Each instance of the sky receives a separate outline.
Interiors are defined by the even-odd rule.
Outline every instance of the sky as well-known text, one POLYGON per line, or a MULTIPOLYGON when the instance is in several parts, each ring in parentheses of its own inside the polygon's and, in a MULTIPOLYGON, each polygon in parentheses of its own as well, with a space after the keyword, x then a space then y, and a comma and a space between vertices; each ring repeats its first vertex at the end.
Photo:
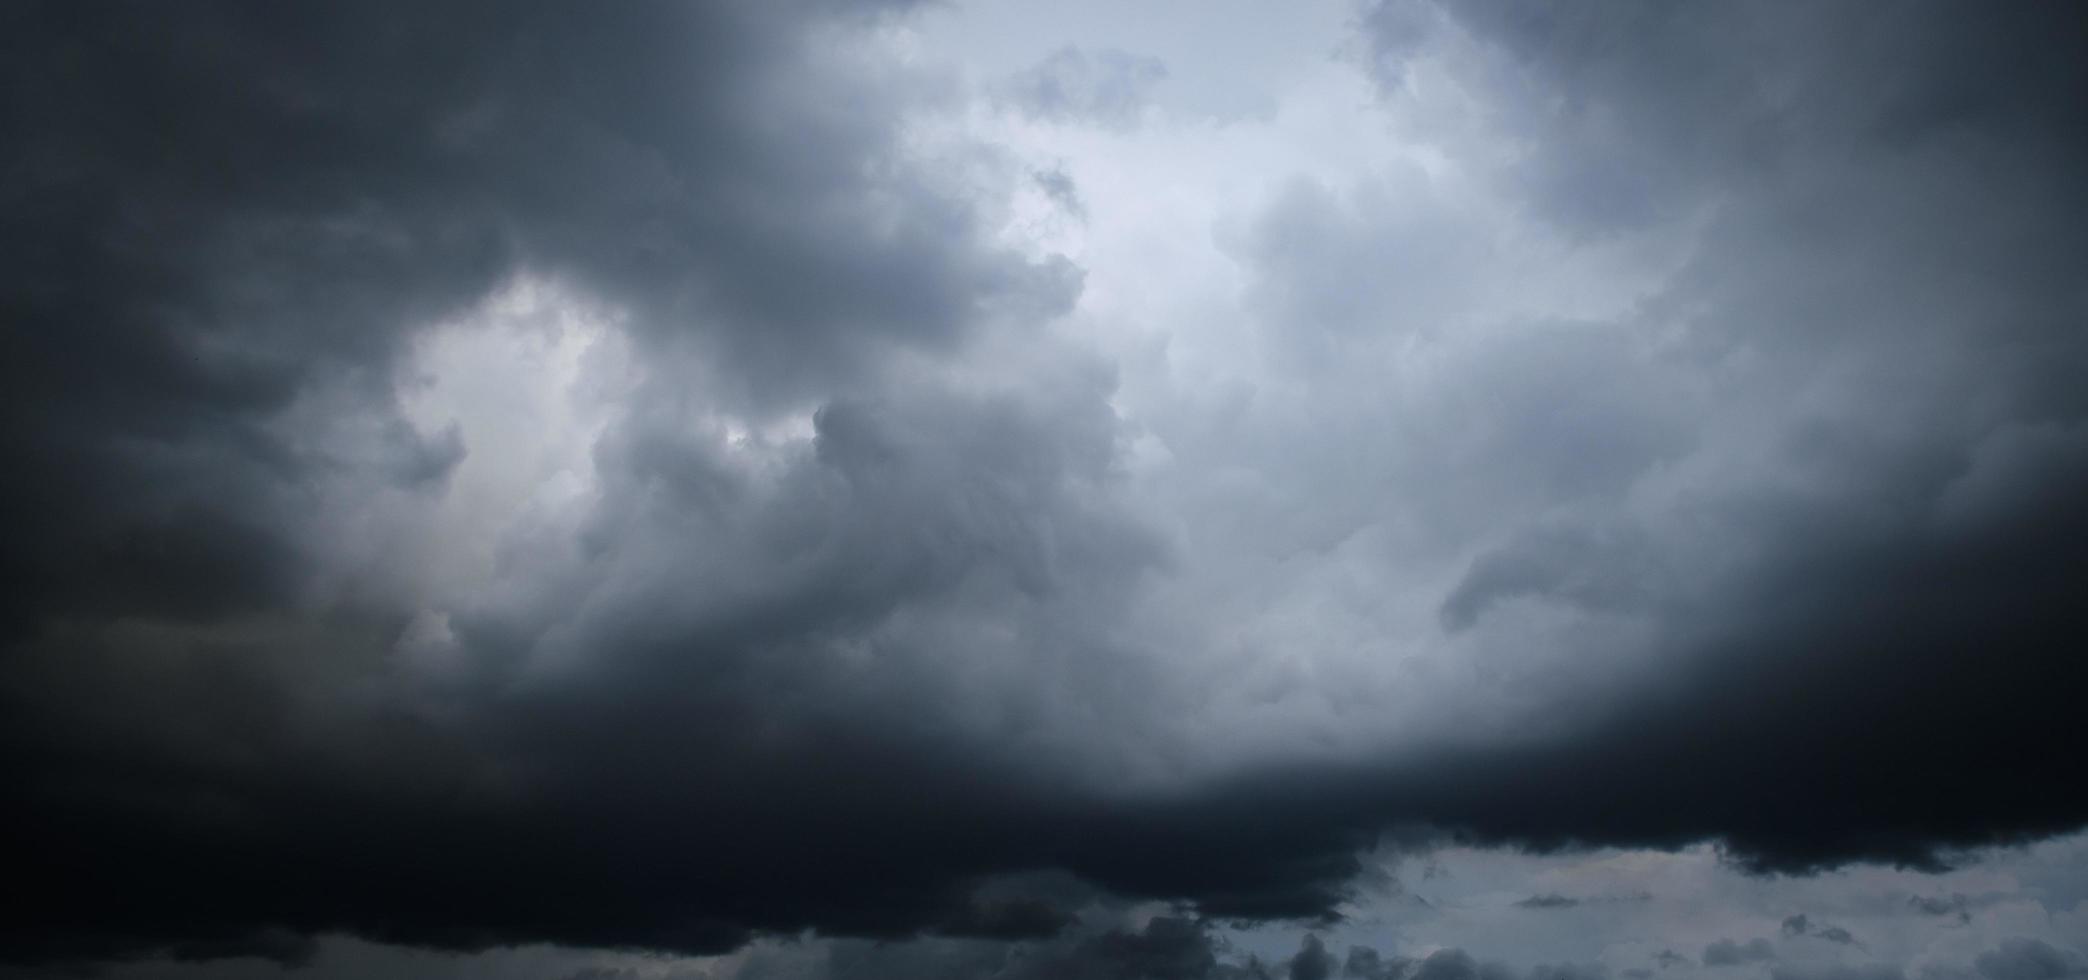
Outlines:
POLYGON ((0 977, 628 980, 2054 980, 2088 977, 2088 782, 2080 758, 2088 536, 2088 11, 2061 3, 1541 0, 811 0, 27 3, 0 10, 0 454, 0 814, 0 977))

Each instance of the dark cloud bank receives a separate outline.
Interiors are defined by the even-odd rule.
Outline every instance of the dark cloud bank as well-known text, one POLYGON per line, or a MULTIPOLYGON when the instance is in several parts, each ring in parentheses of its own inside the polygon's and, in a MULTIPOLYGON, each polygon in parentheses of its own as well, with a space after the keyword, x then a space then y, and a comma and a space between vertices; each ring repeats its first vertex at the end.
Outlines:
MULTIPOLYGON (((897 944, 837 943, 818 956, 765 955, 751 959, 738 975, 777 980, 861 980, 991 977, 1001 980, 1060 977, 1100 980, 1531 980, 1608 980, 1612 973, 1598 966, 1547 963, 1520 970, 1451 946, 1415 956, 1397 955, 1364 944, 1333 950, 1315 934, 1306 933, 1293 955, 1269 959, 1235 950, 1201 923, 1163 915, 1139 927, 1123 925, 1015 947, 947 941, 897 944)), ((2078 955, 2037 940, 2015 938, 1977 955, 1967 969, 1949 975, 1956 980, 2061 980, 2082 975, 2083 963, 2078 955)), ((1744 962, 1767 962, 1772 980, 1906 980, 1907 971, 1891 965, 1823 966, 1779 963, 1772 952, 1744 962)), ((1688 962, 1670 951, 1655 958, 1662 969, 1688 962)), ((1626 976, 1650 976, 1651 971, 1627 970, 1626 976)))
MULTIPOLYGON (((1447 631, 1532 598, 1647 622, 1670 655, 1645 688, 1537 730, 1461 733, 1390 758, 1260 768, 1163 792, 1120 792, 1071 768, 1050 744, 966 727, 935 665, 1009 631, 1016 670, 1063 673, 1096 699, 1138 694, 1110 631, 1143 574, 1169 574, 1162 542, 1110 499, 1119 436, 1107 369, 1072 355, 985 392, 906 369, 1070 308, 1079 272, 993 246, 972 207, 896 152, 894 131, 919 81, 834 55, 890 11, 846 4, 363 4, 326 6, 21 4, 0 15, 6 90, 0 436, 5 452, 0 748, 8 794, 0 952, 15 962, 254 952, 294 961, 318 932, 461 950, 526 941, 705 953, 762 934, 1049 936, 1077 902, 1003 877, 1056 869, 1120 896, 1182 900, 1216 919, 1329 916, 1384 829, 1530 848, 1720 842, 1751 868, 1797 872, 1861 859, 1936 866, 1955 848, 2038 837, 2088 821, 2088 795, 2072 755, 2084 677, 2078 597, 2088 571, 2088 394, 2084 356, 2083 17, 2073 6, 1488 4, 1372 8, 1363 25, 1389 86, 1412 49, 1454 31, 1497 57, 1502 111, 1532 149, 1501 176, 1535 215, 1595 239, 1689 208, 1710 213, 1705 243, 1643 313, 1723 395, 1771 402, 1828 384, 1855 409, 1772 434, 1769 454, 1793 479, 1706 498, 1681 531, 1618 511, 1508 532, 1443 603, 1447 631), (604 488, 582 537, 529 552, 510 589, 455 615, 465 667, 430 704, 385 682, 387 654, 416 611, 381 589, 329 585, 327 553, 299 529, 324 487, 348 480, 370 496, 432 494, 472 446, 403 420, 396 376, 413 336, 527 270, 631 308, 635 344, 662 362, 710 365, 632 394, 644 406, 683 383, 751 417, 817 407, 812 445, 751 486, 671 426, 631 411, 595 450, 604 488), (334 446, 293 410, 323 395, 375 435, 334 446), (591 654, 551 678, 504 666, 561 646, 591 654), (894 661, 886 675, 850 666, 865 644, 894 661)), ((1203 924, 1162 918, 1138 931, 1068 933, 1034 976, 1209 977, 1227 973, 1488 980, 1508 974, 1451 950, 1412 963, 1309 946, 1287 965, 1218 964, 1203 924)), ((2042 980, 2071 961, 2025 947, 1979 959, 1989 980, 2042 980)), ((1056 723, 1056 705, 1013 703, 1009 728, 1056 723)), ((1764 960, 1754 945, 1707 948, 1705 963, 1764 960)), ((1086 98, 1116 98, 1110 65, 1086 98)))

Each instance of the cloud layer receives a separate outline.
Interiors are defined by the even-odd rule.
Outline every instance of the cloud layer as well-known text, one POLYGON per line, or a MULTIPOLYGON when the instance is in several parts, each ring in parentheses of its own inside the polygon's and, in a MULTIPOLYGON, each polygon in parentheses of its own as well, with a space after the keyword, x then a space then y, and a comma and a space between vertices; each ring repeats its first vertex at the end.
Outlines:
MULTIPOLYGON (((1376 2, 1357 10, 1333 66, 1376 135, 1319 123, 1331 149, 1284 156, 1242 134, 1296 122, 1169 117, 1161 57, 1065 44, 983 82, 921 56, 929 10, 814 2, 680 5, 28 6, 7 15, 0 439, 20 475, 1 488, 0 723, 14 892, 0 944, 9 961, 311 956, 317 934, 464 951, 529 942, 720 955, 772 936, 917 937, 802 976, 928 976, 907 955, 975 957, 946 976, 1520 977, 1451 948, 1405 958, 1305 944, 1281 963, 1226 955, 1215 922, 1337 921, 1367 888, 1368 855, 1452 842, 1538 851, 1715 843, 1750 871, 1807 872, 1863 861, 1940 869, 1961 849, 2044 838, 2088 823, 2088 801, 2066 753, 2084 675, 2074 597, 2088 577, 2085 231, 2084 16, 2056 6, 1971 16, 1949 4, 1779 6, 1376 2), (1151 900, 1171 913, 1088 923, 1077 912, 1151 900)), ((1790 943, 1860 947, 1857 934, 1794 914, 1781 938, 1718 938, 1702 964, 1852 980, 1874 965, 1779 960, 1790 943)), ((2009 945, 1976 960, 1987 980, 2046 980, 2081 968, 2051 945, 2009 945)), ((1538 890, 1515 903, 1530 915, 1582 916, 1643 892, 1538 890)), ((1908 915, 1968 917, 1980 898, 1914 897, 1908 915)))

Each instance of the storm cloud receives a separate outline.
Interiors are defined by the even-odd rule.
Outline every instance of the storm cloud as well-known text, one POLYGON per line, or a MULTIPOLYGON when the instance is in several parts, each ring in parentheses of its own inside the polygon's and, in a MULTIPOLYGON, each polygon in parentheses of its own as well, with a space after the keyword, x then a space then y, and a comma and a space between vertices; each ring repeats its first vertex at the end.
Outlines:
MULTIPOLYGON (((24 4, 2 16, 0 440, 17 474, 0 489, 0 776, 9 785, 0 958, 23 965, 315 959, 322 936, 454 952, 534 945, 738 958, 732 976, 1595 980, 1606 967, 1494 962, 1450 945, 1336 950, 1319 933, 1400 892, 1372 870, 1433 847, 1553 854, 1709 845, 1746 873, 1804 874, 1866 862, 1927 872, 2088 825, 2088 796, 2069 753, 2084 682, 2077 597, 2088 578, 2088 278, 2087 14, 2057 5, 1365 3, 1286 85, 1356 85, 1238 121, 1179 115, 1167 92, 1204 76, 1131 17, 1122 47, 1051 37, 1045 55, 970 75, 939 65, 938 9, 903 3, 556 3, 24 4), (1278 953, 1232 946, 1228 929, 1297 928, 1278 953)), ((1675 970, 1750 967, 1780 978, 1900 978, 1832 911, 1781 911, 1782 945, 1722 926, 1632 954, 1675 970)), ((1542 931, 1662 903, 1642 881, 1524 883, 1484 900, 1542 931)), ((2023 937, 1961 961, 1990 980, 2078 976, 2076 954, 2023 937)), ((1894 913, 1966 926, 2002 898, 1895 893, 1894 913)))

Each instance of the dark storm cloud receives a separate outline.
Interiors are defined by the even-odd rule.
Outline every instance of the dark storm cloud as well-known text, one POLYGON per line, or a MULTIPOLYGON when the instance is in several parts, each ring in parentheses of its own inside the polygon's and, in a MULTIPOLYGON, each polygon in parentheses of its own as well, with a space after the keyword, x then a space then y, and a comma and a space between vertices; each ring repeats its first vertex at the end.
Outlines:
MULTIPOLYGON (((1550 80, 1647 141, 1645 163, 1679 188, 1711 188, 1674 209, 1717 205, 1698 254, 1625 328, 1682 337, 1669 368, 1703 374, 1715 396, 1697 423, 1717 437, 1758 413, 1780 427, 1747 455, 1723 461, 1714 442, 1694 461, 1716 477, 1679 512, 1654 515, 1592 502, 1506 535, 1445 602, 1451 628, 1477 630, 1502 603, 1534 601, 1646 623, 1666 656, 1645 688, 1540 737, 1454 744, 1382 762, 1247 774, 1157 809, 1153 821, 1217 833, 1255 825, 1258 840, 1302 845, 1269 871, 1286 900, 1241 911, 1299 915, 1341 875, 1342 861, 1310 861, 1395 819, 1442 827, 1464 840, 1545 848, 1590 844, 1673 846, 1713 838, 1750 869, 1804 870, 1859 859, 1937 868, 1954 848, 2062 832, 2088 820, 2088 801, 2051 747, 2067 743, 2072 694, 2083 680, 2071 596, 2088 576, 2088 525, 2072 502, 2088 489, 2087 406, 2060 379, 2084 362, 2076 271, 2088 243, 2072 218, 2080 199, 2081 122, 2057 110, 2049 85, 2077 91, 2081 18, 2044 8, 1958 32, 1952 10, 1923 7, 1850 64, 1789 38, 1800 83, 1757 138, 1776 162, 1733 173, 1723 152, 1699 154, 1694 128, 1748 124, 1702 107, 1759 67, 1747 51, 1667 39, 1677 14, 1644 20, 1617 7, 1575 7, 1568 17, 1611 41, 1521 50, 1529 23, 1474 17, 1470 28, 1518 57, 1518 69, 1550 80), (1780 413, 1794 391, 1816 392, 1817 411, 1780 413), (1228 800, 1265 801, 1235 825, 1228 800)), ((1155 893, 1194 861, 1175 847, 1097 879, 1130 892, 1155 893)), ((1582 120, 1568 112, 1537 152, 1581 153, 1582 120)), ((1688 456, 1671 451, 1620 453, 1605 466, 1647 468, 1688 456)), ((1578 487, 1627 487, 1634 472, 1581 477, 1578 487)), ((1832 31, 1862 10, 1838 6, 1819 15, 1832 31)), ((1613 399, 1627 431, 1638 405, 1624 392, 1613 399)), ((1600 216, 1562 214, 1578 234, 1600 216)), ((1845 929, 1808 934, 1851 945, 1845 929)), ((1528 455, 1503 451, 1501 466, 1521 466, 1528 455)), ((1780 38, 1788 24, 1751 24, 1780 38)))
MULTIPOLYGON (((982 324, 1063 313, 1080 274, 988 245, 969 208, 893 153, 905 82, 829 63, 807 46, 868 16, 854 6, 174 6, 17 8, 4 15, 7 288, 0 437, 21 475, 0 492, 9 538, 0 732, 10 793, 3 951, 11 959, 255 953, 294 962, 318 932, 456 949, 539 942, 696 952, 734 949, 756 934, 1050 936, 1012 967, 1001 944, 939 938, 958 966, 903 944, 846 943, 830 976, 1273 977, 1276 966, 1222 962, 1203 919, 1083 931, 1076 891, 1019 877, 1053 869, 1125 896, 1184 900, 1216 919, 1332 918, 1382 829, 1540 848, 1720 840, 1752 867, 1798 870, 1861 858, 1935 865, 1953 848, 2079 827, 2088 801, 2065 756, 2083 678, 2074 597, 2088 577, 2088 405, 2081 394, 2079 20, 2059 5, 1959 18, 1940 8, 1782 7, 1758 22, 1728 6, 1409 9, 1401 29, 1467 30, 1501 49, 1529 102, 1531 154, 1503 178, 1574 235, 1626 234, 1683 207, 1715 211, 1702 248, 1643 314, 1738 415, 1826 397, 1818 416, 1774 431, 1669 521, 1606 502, 1695 445, 1612 339, 1589 351, 1569 338, 1485 360, 1504 395, 1473 438, 1506 482, 1570 505, 1498 533, 1441 606, 1451 632, 1477 631, 1520 602, 1642 621, 1666 653, 1648 688, 1528 732, 1472 731, 1389 758, 1275 766, 1149 793, 1121 793, 1069 762, 1068 731, 1135 743, 1164 713, 1119 629, 1140 577, 1166 569, 1169 549, 1109 492, 1122 473, 1111 369, 1078 356, 1028 358, 988 384, 918 368, 990 333, 982 324), (590 454, 602 484, 579 529, 504 539, 496 585, 450 612, 446 675, 397 677, 386 663, 413 609, 361 598, 315 609, 307 587, 325 556, 296 532, 323 479, 360 466, 388 493, 438 489, 474 447, 401 421, 393 375, 412 336, 526 270, 625 306, 648 373, 590 454), (693 396, 766 418, 811 408, 811 436, 741 469, 673 412, 693 396), (333 460, 285 418, 323 389, 375 422, 367 460, 333 460)), ((1322 335, 1371 325, 1313 271, 1430 261, 1347 219, 1375 205, 1298 185, 1245 253, 1269 272, 1262 312, 1310 317, 1322 335)), ((1031 112, 1126 114, 1157 69, 1079 52, 1029 78, 1031 112)), ((1416 963, 1350 951, 1345 976, 1513 980, 1521 975, 1451 948, 1416 963)), ((2032 980, 2036 951, 1999 958, 1991 980, 2032 980)), ((1314 939, 1282 971, 1324 977, 1331 964, 1314 939)), ((1898 980, 1885 969, 1818 974, 1818 980, 1898 980)), ((1585 980, 1593 971, 1541 967, 1529 980, 1585 980)))
POLYGON ((1535 150, 1511 166, 1518 185, 1544 213, 1585 231, 1607 231, 1659 221, 1713 193, 1787 179, 1793 166, 1818 166, 1817 153, 1910 151, 1927 141, 2000 136, 2031 140, 2076 156, 2083 148, 2072 106, 2084 83, 2083 68, 2065 52, 2081 28, 2078 10, 2038 4, 1995 17, 1970 18, 1948 0, 1888 11, 1850 0, 1793 7, 1696 3, 1648 6, 1614 2, 1557 7, 1511 0, 1445 5, 1387 0, 1371 4, 1365 19, 1378 67, 1395 86, 1413 53, 1454 24, 1493 48, 1499 59, 1492 77, 1503 122, 1535 150))
MULTIPOLYGON (((764 495, 710 487, 669 434, 633 429, 601 450, 610 483, 589 535, 595 552, 619 556, 596 583, 571 585, 588 560, 561 546, 523 553, 512 606, 502 598, 456 617, 457 642, 482 674, 379 709, 301 701, 302 687, 236 672, 243 646, 274 640, 54 636, 18 653, 17 680, 42 698, 15 697, 14 730, 57 741, 39 768, 20 773, 37 806, 11 816, 16 840, 38 842, 13 863, 45 887, 7 926, 15 953, 123 952, 205 936, 227 949, 250 930, 347 931, 387 941, 461 948, 529 941, 722 952, 756 931, 1011 936, 1051 934, 1070 920, 1051 895, 977 893, 978 880, 997 872, 1066 865, 1095 877, 1131 849, 1195 830, 1166 824, 1091 835, 1118 820, 1105 804, 1072 795, 1048 754, 1019 771, 974 747, 994 732, 914 705, 964 701, 946 659, 962 649, 985 671, 996 655, 1030 661, 1036 650, 995 650, 1005 624, 1064 658, 1068 671, 1111 651, 1091 630, 1153 551, 1139 530, 1082 499, 1108 462, 1109 425, 1076 386, 1035 407, 959 396, 829 404, 817 417, 815 442, 764 495), (149 692, 131 690, 114 672, 128 660, 206 656, 225 666, 149 692), (91 739, 125 758, 126 781, 109 785, 91 739), (74 684, 124 702, 92 708, 68 696, 74 684), (98 887, 107 879, 157 883, 119 898, 98 887), (570 648, 590 654, 578 663, 530 656, 570 648)), ((1252 863, 1199 876, 1215 907, 1261 908, 1294 886, 1252 863)), ((982 724, 1031 727, 1052 705, 1008 698, 982 724)), ((1172 891, 1180 870, 1161 863, 1152 886, 1172 891)), ((1185 854, 1239 839, 1233 826, 1185 854)))
MULTIPOLYGON (((384 413, 389 361, 404 334, 468 303, 520 268, 571 276, 638 308, 661 329, 696 333, 734 366, 721 382, 772 398, 843 370, 859 349, 883 343, 948 343, 980 306, 1008 296, 1049 309, 1065 304, 1066 273, 971 247, 965 209, 903 179, 871 184, 859 171, 882 153, 890 101, 871 78, 844 112, 830 106, 834 72, 798 62, 798 12, 749 4, 658 4, 608 18, 569 4, 268 10, 256 4, 28 6, 8 14, 8 234, 8 448, 38 479, 10 487, 7 514, 40 514, 10 553, 10 608, 156 603, 173 610, 228 610, 272 602, 296 580, 295 545, 270 526, 300 506, 293 479, 316 463, 266 421, 320 381, 348 378, 384 413), (181 536, 198 522, 222 522, 206 539, 254 539, 225 555, 181 536), (875 189, 907 203, 893 227, 864 203, 875 189)), ((438 469, 458 451, 437 435, 431 447, 403 446, 401 482, 438 469)))
MULTIPOLYGON (((1312 933, 1303 935, 1297 953, 1276 963, 1241 953, 1210 932, 1208 923, 1161 915, 1141 928, 1122 925, 1038 942, 1001 946, 932 939, 883 944, 841 940, 818 952, 773 946, 758 950, 730 976, 735 980, 893 980, 903 978, 948 978, 952 980, 1042 980, 1047 977, 1074 980, 1316 980, 1338 976, 1358 980, 1602 980, 1610 974, 1597 966, 1542 964, 1520 970, 1457 947, 1441 948, 1418 960, 1384 954, 1370 946, 1354 946, 1338 961, 1312 933)), ((1927 964, 1930 977, 1977 976, 1987 980, 2056 980, 2083 975, 2079 955, 2036 940, 2012 939, 1975 957, 1971 964, 1927 964)), ((1908 975, 1905 965, 1890 963, 1776 965, 1768 975, 1783 980, 1890 980, 1908 975)), ((1743 961, 1750 964, 1774 959, 1764 956, 1743 961)))
MULTIPOLYGON (((2064 378, 2088 364, 2079 281, 2088 242, 2081 225, 2084 125, 2066 106, 2083 94, 2086 19, 2075 8, 2042 6, 1970 19, 1948 4, 1884 12, 1865 4, 1784 7, 1480 4, 1400 9, 1399 22, 1468 33, 1497 57, 1493 95, 1532 111, 1528 159, 1500 177, 1576 234, 1708 214, 1701 240, 1679 276, 1591 344, 1617 344, 1616 332, 1668 338, 1661 371, 1698 378, 1709 398, 1644 403, 1687 413, 1680 449, 1615 455, 1583 485, 1624 487, 1663 468, 1704 475, 1677 504, 1588 495, 1502 534, 1442 606, 1452 630, 1485 630, 1490 612, 1521 603, 1641 624, 1664 653, 1644 688, 1548 735, 1497 748, 1466 748, 1316 779, 1293 773, 1270 783, 1322 788, 1324 812, 1393 812, 1463 831, 1475 843, 1668 845, 1713 837, 1754 868, 1803 869, 1858 858, 1936 867, 1951 848, 2058 832, 2088 821, 2088 798, 2050 747, 2067 742, 2072 694, 2084 680, 2071 596, 2088 577, 2088 526, 2074 502, 2088 486, 2088 405, 2064 378), (1585 170, 1638 182, 1614 196, 1547 185, 1585 170)), ((1446 461, 1446 479, 1468 479, 1471 466, 1518 466, 1524 453, 1446 461)), ((1341 292, 1291 275, 1295 289, 1341 292)))
POLYGON ((1287 973, 1248 957, 1235 956, 1204 921, 1173 916, 1157 916, 1140 927, 1128 925, 1086 931, 1053 941, 1013 947, 933 941, 879 944, 853 942, 837 944, 823 956, 794 962, 788 956, 758 957, 735 975, 737 980, 765 977, 777 980, 914 980, 918 978, 1039 980, 1276 980, 1287 973))
MULTIPOLYGON (((278 529, 305 508, 301 478, 324 461, 270 420, 322 382, 354 386, 378 415, 389 407, 392 360, 406 334, 475 300, 518 269, 569 277, 637 308, 644 324, 693 335, 732 367, 710 383, 769 399, 805 393, 882 343, 949 344, 985 305, 1062 309, 1071 273, 974 246, 966 208, 911 178, 869 179, 864 165, 885 153, 892 100, 878 79, 850 82, 852 104, 832 102, 839 73, 802 60, 804 11, 788 5, 648 5, 607 18, 578 5, 389 4, 295 11, 228 2, 175 9, 153 4, 21 5, 7 14, 6 227, 5 447, 27 480, 11 481, 0 507, 16 522, 6 563, 8 621, 71 609, 217 614, 271 605, 299 587, 301 546, 278 529), (880 194, 902 202, 893 222, 867 202, 880 194)), ((402 433, 393 478, 422 483, 463 452, 451 435, 402 433)), ((869 4, 839 16, 875 17, 869 4)))
POLYGON ((960 980, 1318 980, 1346 977, 1373 980, 1418 979, 1433 961, 1432 980, 1601 980, 1597 971, 1541 967, 1525 974, 1494 963, 1482 964, 1460 950, 1442 950, 1420 963, 1401 957, 1389 957, 1368 946, 1351 947, 1345 958, 1334 956, 1316 934, 1304 933, 1295 954, 1272 961, 1237 950, 1213 932, 1212 922, 1163 914, 1144 924, 1084 929, 1050 940, 1003 946, 930 939, 878 944, 842 940, 819 955, 805 956, 779 947, 759 950, 731 976, 737 980, 908 980, 921 977, 960 980))
MULTIPOLYGON (((11 184, 8 445, 31 478, 10 482, 10 642, 3 687, 13 889, 1 931, 10 960, 251 954, 293 961, 306 951, 279 938, 329 932, 452 949, 539 941, 699 952, 733 949, 757 931, 1012 936, 1050 934, 1071 921, 1055 896, 995 893, 996 875, 1056 867, 1233 916, 1324 915, 1356 866, 1353 828, 1262 838, 1251 808, 1125 810, 1073 781, 1051 741, 1056 717, 1142 696, 1108 637, 1112 610, 1162 549, 1108 499, 1117 439, 1105 365, 1030 357, 1025 379, 985 393, 887 364, 884 352, 954 350, 982 320, 1051 316, 1078 286, 1070 266, 1032 263, 981 243, 965 206, 889 156, 899 94, 806 55, 824 13, 772 5, 653 5, 612 12, 554 5, 289 11, 265 5, 22 8, 9 14, 11 184), (393 378, 408 339, 520 272, 549 276, 627 307, 650 373, 594 448, 601 495, 576 535, 523 529, 506 542, 503 578, 435 632, 442 670, 401 676, 394 641, 415 611, 371 599, 319 606, 298 596, 324 554, 298 536, 297 519, 335 462, 306 456, 291 408, 324 388, 381 433, 367 467, 408 491, 439 483, 473 449, 452 430, 418 433, 399 420, 393 378), (817 399, 812 438, 753 481, 672 414, 691 386, 755 416, 817 399), (1035 668, 1093 680, 1069 709, 1055 687, 994 680, 1035 668)), ((1158 940, 1116 941, 1132 957, 1158 940)))
MULTIPOLYGON (((9 956, 304 954, 278 937, 338 929, 410 943, 465 946, 544 939, 685 949, 729 949, 754 925, 1027 936, 1065 923, 1051 906, 968 899, 970 874, 998 869, 1029 791, 985 761, 948 758, 929 730, 881 746, 806 717, 764 709, 759 650, 812 670, 816 648, 923 596, 1046 595, 1066 577, 1105 588, 1113 572, 1080 568, 1100 548, 1109 567, 1135 571, 1152 553, 1138 532, 1066 487, 1108 467, 1107 372, 1088 372, 1046 416, 1005 399, 894 400, 859 382, 889 350, 951 350, 984 320, 1045 318, 1066 308, 1079 282, 1070 265, 1032 262, 982 243, 967 205, 891 156, 904 80, 815 60, 818 38, 883 16, 877 5, 649 4, 605 12, 574 3, 317 8, 227 5, 23 5, 6 13, 6 343, 0 435, 19 476, 7 483, 5 728, 13 891, 5 932, 9 956), (408 339, 520 273, 549 277, 628 308, 636 341, 665 360, 693 348, 706 371, 667 378, 756 415, 853 387, 818 413, 816 452, 791 464, 781 500, 751 497, 668 430, 635 420, 602 445, 609 487, 591 534, 640 554, 661 536, 644 519, 725 521, 763 571, 652 554, 672 569, 738 579, 669 624, 612 578, 579 624, 592 641, 635 651, 562 693, 491 706, 503 656, 551 629, 532 598, 459 612, 464 687, 351 706, 411 610, 357 599, 315 609, 306 592, 326 555, 299 534, 322 482, 366 472, 406 493, 437 486, 471 450, 454 428, 418 432, 399 417, 394 378, 408 339), (336 459, 293 408, 323 396, 335 421, 374 420, 368 458, 336 459), (916 803, 854 812, 846 800, 915 782, 916 803), (668 748, 715 760, 701 768, 633 763, 668 748), (717 648, 741 657, 700 677, 689 652, 717 648), (823 757, 822 776, 786 763, 799 753, 823 757), (940 832, 912 820, 927 805, 945 814, 940 832), (956 806, 927 784, 973 787, 956 806)), ((548 551, 536 574, 590 574, 548 551)))
POLYGON ((1570 908, 1580 905, 1580 900, 1555 893, 1548 893, 1528 897, 1515 903, 1517 907, 1532 909, 1547 909, 1570 908))

